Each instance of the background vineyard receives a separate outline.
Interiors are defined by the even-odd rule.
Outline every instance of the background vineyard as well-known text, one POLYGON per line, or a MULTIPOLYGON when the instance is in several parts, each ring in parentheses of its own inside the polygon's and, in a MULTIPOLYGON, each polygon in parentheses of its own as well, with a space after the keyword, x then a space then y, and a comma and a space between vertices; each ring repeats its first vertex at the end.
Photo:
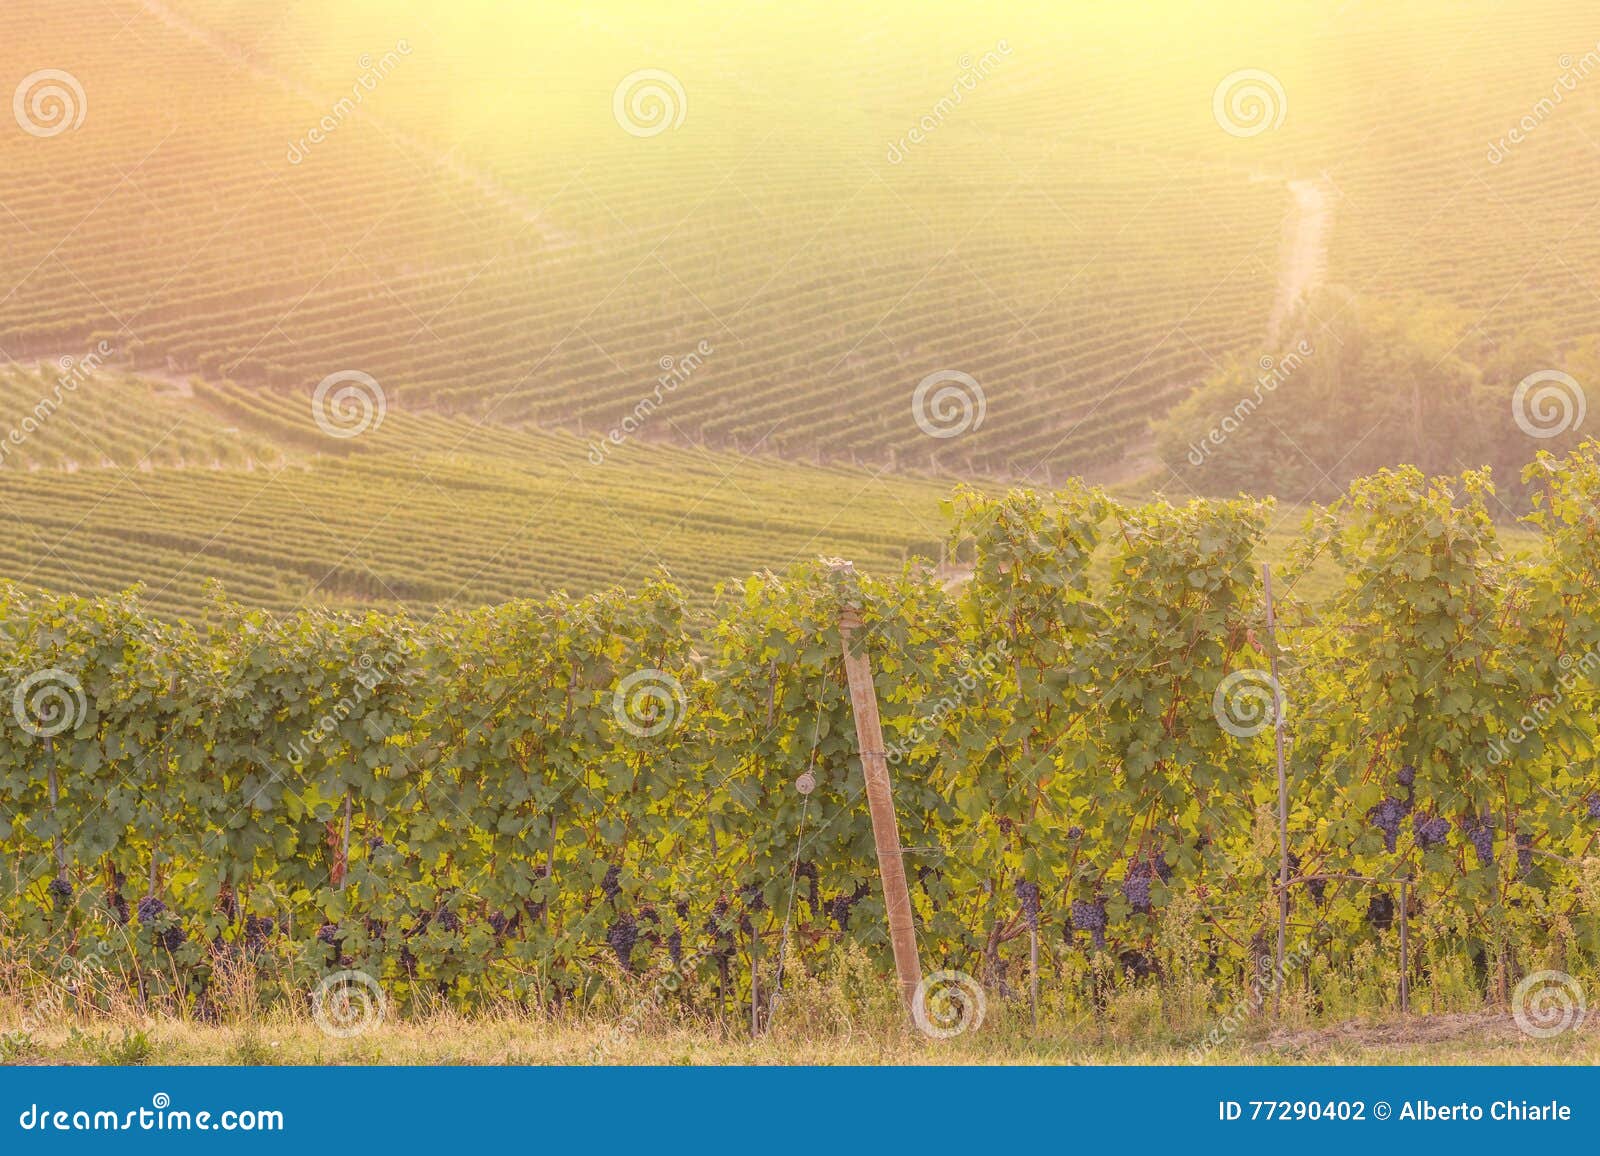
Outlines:
MULTIPOLYGON (((543 1008, 596 996, 612 978, 673 975, 690 1007, 721 1008, 773 989, 780 965, 804 970, 844 943, 883 952, 884 922, 841 659, 840 612, 859 612, 876 673, 925 964, 970 970, 1001 1000, 1027 990, 1029 939, 1038 936, 1045 1001, 1087 1015, 1115 986, 1182 979, 1199 1002, 1230 999, 1270 957, 1279 871, 1271 729, 1229 697, 1236 675, 1259 680, 1269 659, 1258 566, 1269 507, 1254 501, 1125 506, 1077 485, 1055 493, 955 494, 951 534, 973 557, 973 578, 953 592, 922 570, 872 575, 816 564, 750 578, 700 617, 664 579, 583 598, 522 601, 435 617, 268 615, 219 605, 203 628, 162 623, 129 598, 90 601, 5 590, 0 629, 20 682, 0 733, 0 846, 9 870, 2 917, 11 951, 112 961, 142 994, 206 1010, 212 983, 243 966, 293 995, 339 967, 363 968, 401 998, 512 999, 543 1008)), ((1600 950, 1593 851, 1600 827, 1594 724, 1600 655, 1600 443, 1538 464, 1537 558, 1501 551, 1485 477, 1428 481, 1409 469, 1368 478, 1308 525, 1280 581, 1278 650, 1290 744, 1292 990, 1326 1010, 1350 1010, 1374 979, 1394 978, 1395 886, 1407 879, 1415 987, 1438 1009, 1472 1005, 1542 965, 1592 977, 1600 950), (1320 609, 1298 603, 1295 586, 1311 564, 1334 567, 1337 589, 1320 609)))
MULTIPOLYGON (((316 425, 310 400, 197 382, 186 390, 104 369, 85 378, 39 427, 6 454, 0 491, 0 572, 28 586, 88 594, 117 592, 139 580, 146 608, 172 618, 204 616, 215 582, 246 605, 282 612, 302 605, 424 608, 481 605, 556 589, 585 593, 668 569, 693 603, 704 605, 717 581, 824 553, 846 554, 876 568, 900 566, 908 550, 938 556, 940 485, 837 468, 765 463, 710 451, 628 442, 594 465, 586 442, 559 434, 479 426, 437 415, 394 412, 358 439, 331 439, 316 425)), ((24 415, 55 392, 61 366, 0 369, 0 400, 24 415)))
POLYGON ((225 0, 76 0, 9 5, 3 29, 9 72, 46 59, 86 79, 96 113, 69 137, 0 139, 0 199, 16 224, 0 253, 0 349, 15 359, 77 351, 101 333, 140 367, 304 392, 334 369, 358 367, 387 383, 405 405, 594 432, 630 408, 666 357, 710 339, 721 350, 703 385, 679 398, 664 438, 813 459, 1054 476, 1143 459, 1145 426, 1213 368, 1265 338, 1294 178, 1324 181, 1332 204, 1327 275, 1359 293, 1431 295, 1463 306, 1491 338, 1537 323, 1570 342, 1600 333, 1586 189, 1600 113, 1585 79, 1513 155, 1491 165, 1487 150, 1596 45, 1580 9, 1548 0, 1506 11, 1486 1, 1355 12, 1264 6, 1223 33, 1194 11, 1174 10, 1172 47, 1144 44, 1145 30, 1088 15, 1069 43, 1051 22, 1014 15, 1015 27, 952 11, 920 27, 847 33, 857 19, 816 14, 802 32, 834 44, 825 64, 732 32, 709 43, 663 13, 540 23, 527 72, 484 75, 472 20, 443 21, 425 5, 348 3, 329 13, 225 0), (647 35, 688 87, 693 110, 679 130, 642 142, 619 129, 597 71, 637 69, 635 35, 647 35), (955 366, 975 375, 990 394, 986 425, 955 442, 930 442, 908 418, 909 388, 928 372, 955 366), (1281 129, 1241 141, 1211 119, 1219 62, 1268 64, 1289 95, 1281 129), (409 44, 354 116, 294 165, 287 150, 400 41, 409 44), (897 164, 887 151, 986 52, 995 63, 947 122, 897 164), (143 95, 153 72, 167 78, 157 103, 143 95))
MULTIPOLYGON (((659 568, 669 571, 691 605, 706 608, 718 583, 825 554, 848 557, 874 572, 898 569, 909 556, 937 566, 946 525, 939 508, 948 486, 903 475, 788 463, 630 440, 594 464, 591 443, 560 434, 475 424, 430 413, 392 412, 360 438, 333 440, 317 425, 310 400, 197 381, 183 386, 105 368, 77 375, 51 363, 0 369, 0 404, 28 416, 65 375, 76 383, 61 405, 4 455, 0 483, 0 572, 26 587, 84 594, 115 594, 139 581, 145 609, 170 619, 204 619, 216 584, 242 604, 281 613, 301 607, 434 610, 482 605, 554 590, 583 594, 638 582, 659 568)), ((1265 549, 1274 562, 1286 557, 1303 512, 1289 508, 1275 513, 1265 549)), ((1328 592, 1330 574, 1320 567, 1302 588, 1312 596, 1328 592)), ((1508 526, 1508 541, 1535 546, 1527 531, 1508 526)), ((964 573, 965 559, 952 559, 946 575, 964 573)))
MULTIPOLYGON (((1297 202, 1290 181, 1317 183, 1328 199, 1326 278, 1375 299, 1418 295, 1460 307, 1463 334, 1491 348, 1539 328, 1559 351, 1600 334, 1585 183, 1600 125, 1586 76, 1526 142, 1492 165, 1486 149, 1566 72, 1582 73, 1591 31, 1570 4, 1428 4, 1401 12, 1261 8, 1227 24, 1175 5, 1162 45, 1110 15, 1083 14, 1072 36, 1044 17, 947 11, 926 22, 815 11, 784 46, 731 26, 712 38, 646 6, 605 17, 528 16, 527 68, 484 68, 484 29, 470 9, 447 19, 427 4, 346 2, 327 12, 228 0, 27 0, 0 13, 0 63, 11 80, 49 63, 81 79, 92 114, 60 136, 0 133, 1 437, 20 426, 56 374, 36 369, 104 347, 145 385, 66 410, 0 467, 5 575, 49 590, 108 593, 143 579, 150 607, 170 615, 199 613, 209 577, 251 605, 467 606, 562 588, 585 593, 664 565, 700 605, 715 581, 827 551, 880 568, 937 537, 936 487, 900 478, 1020 476, 1043 486, 1082 471, 1148 492, 1196 481, 1155 464, 1149 428, 1208 374, 1265 348, 1297 202), (307 420, 307 396, 326 375, 353 368, 381 382, 391 411, 378 447, 330 439, 307 420), (642 141, 615 121, 613 83, 651 61, 672 65, 691 104, 680 128, 642 141), (1222 131, 1210 102, 1221 70, 1266 63, 1287 94, 1282 126, 1246 139, 1222 131), (652 390, 663 366, 704 344, 715 351, 612 463, 625 480, 583 476, 582 455, 652 390), (968 371, 985 389, 985 421, 958 438, 929 438, 913 419, 911 391, 930 371, 968 371), (926 141, 888 153, 954 85, 984 73, 926 141), (298 147, 337 100, 382 73, 324 143, 298 147), (505 480, 486 503, 475 479, 505 480)), ((1322 449, 1294 434, 1338 489, 1350 445, 1322 449)), ((1218 418, 1204 411, 1174 439, 1184 446, 1218 418)), ((1538 367, 1509 359, 1505 386, 1538 367)))

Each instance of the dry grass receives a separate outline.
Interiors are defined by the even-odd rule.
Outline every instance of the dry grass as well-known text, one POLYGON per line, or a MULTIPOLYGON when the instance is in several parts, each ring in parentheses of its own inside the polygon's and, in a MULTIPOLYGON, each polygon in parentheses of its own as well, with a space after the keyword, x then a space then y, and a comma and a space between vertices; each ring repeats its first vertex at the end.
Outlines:
POLYGON ((1164 988, 1145 984, 1111 992, 1099 1009, 1086 1014, 1061 992, 1043 992, 1038 1030, 1018 1002, 990 998, 982 1026, 944 1041, 926 1038, 905 1020, 894 988, 862 951, 844 951, 820 972, 797 966, 786 977, 786 995, 760 1038, 751 1039, 748 1016, 695 1014, 673 989, 658 982, 614 975, 585 1005, 550 1015, 507 1004, 467 1015, 441 999, 390 1006, 380 1021, 348 1039, 327 1035, 310 1015, 308 992, 293 1000, 267 995, 254 968, 217 968, 210 988, 211 1022, 138 1002, 134 985, 108 974, 82 986, 76 1003, 51 1002, 40 993, 63 990, 24 968, 0 968, 0 1062, 17 1064, 322 1065, 359 1064, 638 1065, 1190 1064, 1600 1064, 1600 1014, 1553 1039, 1530 1038, 1505 1011, 1483 1011, 1478 997, 1439 990, 1417 1001, 1437 1014, 1360 1016, 1332 1009, 1319 1015, 1304 990, 1287 989, 1279 1017, 1234 1003, 1226 1020, 1212 1009, 1229 1002, 1224 994, 1189 976, 1164 988), (1203 1057, 1193 1046, 1210 1036, 1221 1042, 1203 1057))
MULTIPOLYGON (((140 1017, 50 1024, 10 1037, 8 1062, 31 1064, 141 1063, 183 1065, 489 1064, 493 1065, 608 1064, 675 1065, 1188 1064, 1193 1054, 1182 1043, 1132 1041, 1086 1026, 1075 1031, 1042 1029, 1036 1034, 1002 1019, 947 1041, 934 1041, 879 1015, 821 1021, 812 1016, 781 1016, 765 1036, 752 1042, 743 1024, 648 1022, 632 1033, 613 1020, 565 1021, 510 1011, 470 1016, 443 1011, 401 1020, 392 1018, 352 1039, 329 1038, 307 1017, 278 1012, 220 1026, 167 1017, 140 1017)), ((1525 1037, 1506 1014, 1489 1013, 1354 1021, 1323 1029, 1271 1029, 1268 1020, 1247 1027, 1205 1061, 1214 1064, 1600 1064, 1600 1023, 1547 1040, 1525 1037)), ((19 1023, 17 1008, 0 1009, 0 1023, 19 1023)))

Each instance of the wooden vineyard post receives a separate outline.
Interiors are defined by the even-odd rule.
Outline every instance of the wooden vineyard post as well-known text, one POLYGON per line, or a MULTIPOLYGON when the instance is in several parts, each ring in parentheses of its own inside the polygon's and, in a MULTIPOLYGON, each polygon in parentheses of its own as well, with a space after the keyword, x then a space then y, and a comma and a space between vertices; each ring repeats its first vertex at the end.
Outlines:
POLYGON ((1276 973, 1274 979, 1274 1016, 1281 1012, 1281 991, 1285 978, 1287 929, 1289 909, 1288 881, 1289 877, 1289 854, 1287 828, 1288 800, 1284 750, 1284 713, 1275 637, 1275 614, 1269 565, 1263 564, 1266 623, 1273 705, 1277 779, 1280 856, 1279 885, 1279 920, 1276 947, 1276 973))
POLYGON ((854 609, 841 612, 840 627, 843 655, 859 749, 897 975, 907 1010, 912 1012, 921 976, 911 905, 900 843, 885 749, 869 658, 853 641, 862 624, 854 609))
POLYGON ((1403 1014, 1409 1014, 1409 951, 1407 922, 1409 911, 1409 882, 1402 879, 1399 886, 1400 954, 1400 970, 1399 991, 1400 1009, 1403 1014))

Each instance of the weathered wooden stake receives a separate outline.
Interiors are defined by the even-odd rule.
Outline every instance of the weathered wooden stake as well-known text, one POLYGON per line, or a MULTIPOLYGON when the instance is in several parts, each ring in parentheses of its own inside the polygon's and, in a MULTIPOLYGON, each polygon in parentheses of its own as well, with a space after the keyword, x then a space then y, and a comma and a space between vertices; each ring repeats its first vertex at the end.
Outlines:
POLYGON ((752 935, 750 949, 751 974, 750 1011, 750 1028, 752 1039, 761 1035, 760 1009, 760 932, 752 920, 752 935))
POLYGON ((1286 947, 1289 906, 1288 882, 1289 876, 1289 856, 1287 827, 1288 799, 1284 749, 1284 714, 1275 637, 1275 611, 1272 592, 1270 566, 1263 564, 1266 621, 1276 753, 1280 855, 1279 888, 1279 922, 1276 949, 1276 971, 1274 987, 1274 1016, 1281 1012, 1281 993, 1286 965, 1286 947))
POLYGON ((1030 923, 1029 929, 1030 949, 1030 985, 1029 989, 1030 1011, 1030 1022, 1032 1030, 1037 1031, 1038 1025, 1039 965, 1039 933, 1036 923, 1030 923))
POLYGON ((1400 976, 1399 989, 1400 1007, 1403 1014, 1409 1013, 1409 976, 1408 928, 1407 924, 1408 916, 1409 882, 1402 880, 1399 890, 1400 948, 1400 976))
MULTIPOLYGON (((57 808, 59 797, 59 784, 53 738, 46 740, 48 756, 48 794, 50 811, 53 816, 57 808)), ((65 880, 68 875, 66 851, 63 837, 58 833, 53 839, 52 843, 56 867, 56 878, 65 880)))
POLYGON ((347 880, 352 821, 352 804, 348 789, 343 800, 341 843, 341 863, 342 871, 338 885, 337 890, 341 892, 345 890, 347 880))
POLYGON ((913 1010, 916 992, 922 979, 908 886, 906 879, 884 743, 869 658, 854 642, 854 634, 862 625, 857 613, 847 609, 841 614, 840 625, 844 663, 848 683, 891 940, 898 979, 908 1012, 913 1010))

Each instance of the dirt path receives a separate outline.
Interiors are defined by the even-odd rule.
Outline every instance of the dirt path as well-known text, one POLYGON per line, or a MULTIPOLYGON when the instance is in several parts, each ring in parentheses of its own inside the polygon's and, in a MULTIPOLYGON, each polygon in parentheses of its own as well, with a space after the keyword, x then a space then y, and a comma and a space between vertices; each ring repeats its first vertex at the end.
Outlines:
POLYGON ((1295 200, 1285 223, 1277 292, 1269 320, 1267 334, 1270 347, 1279 341, 1281 327, 1301 300, 1320 285, 1326 269, 1328 239, 1332 208, 1332 188, 1325 180, 1295 179, 1287 182, 1295 200))
MULTIPOLYGON (((1324 179, 1288 178, 1257 172, 1250 174, 1250 181, 1283 181, 1294 198, 1284 221, 1277 288, 1267 323, 1266 340, 1268 349, 1275 349, 1281 337, 1281 329, 1299 302, 1322 284, 1325 273, 1332 213, 1333 186, 1324 179)), ((1103 485, 1129 484, 1163 472, 1156 452, 1154 430, 1148 429, 1128 444, 1119 460, 1086 472, 1086 476, 1103 485)))

